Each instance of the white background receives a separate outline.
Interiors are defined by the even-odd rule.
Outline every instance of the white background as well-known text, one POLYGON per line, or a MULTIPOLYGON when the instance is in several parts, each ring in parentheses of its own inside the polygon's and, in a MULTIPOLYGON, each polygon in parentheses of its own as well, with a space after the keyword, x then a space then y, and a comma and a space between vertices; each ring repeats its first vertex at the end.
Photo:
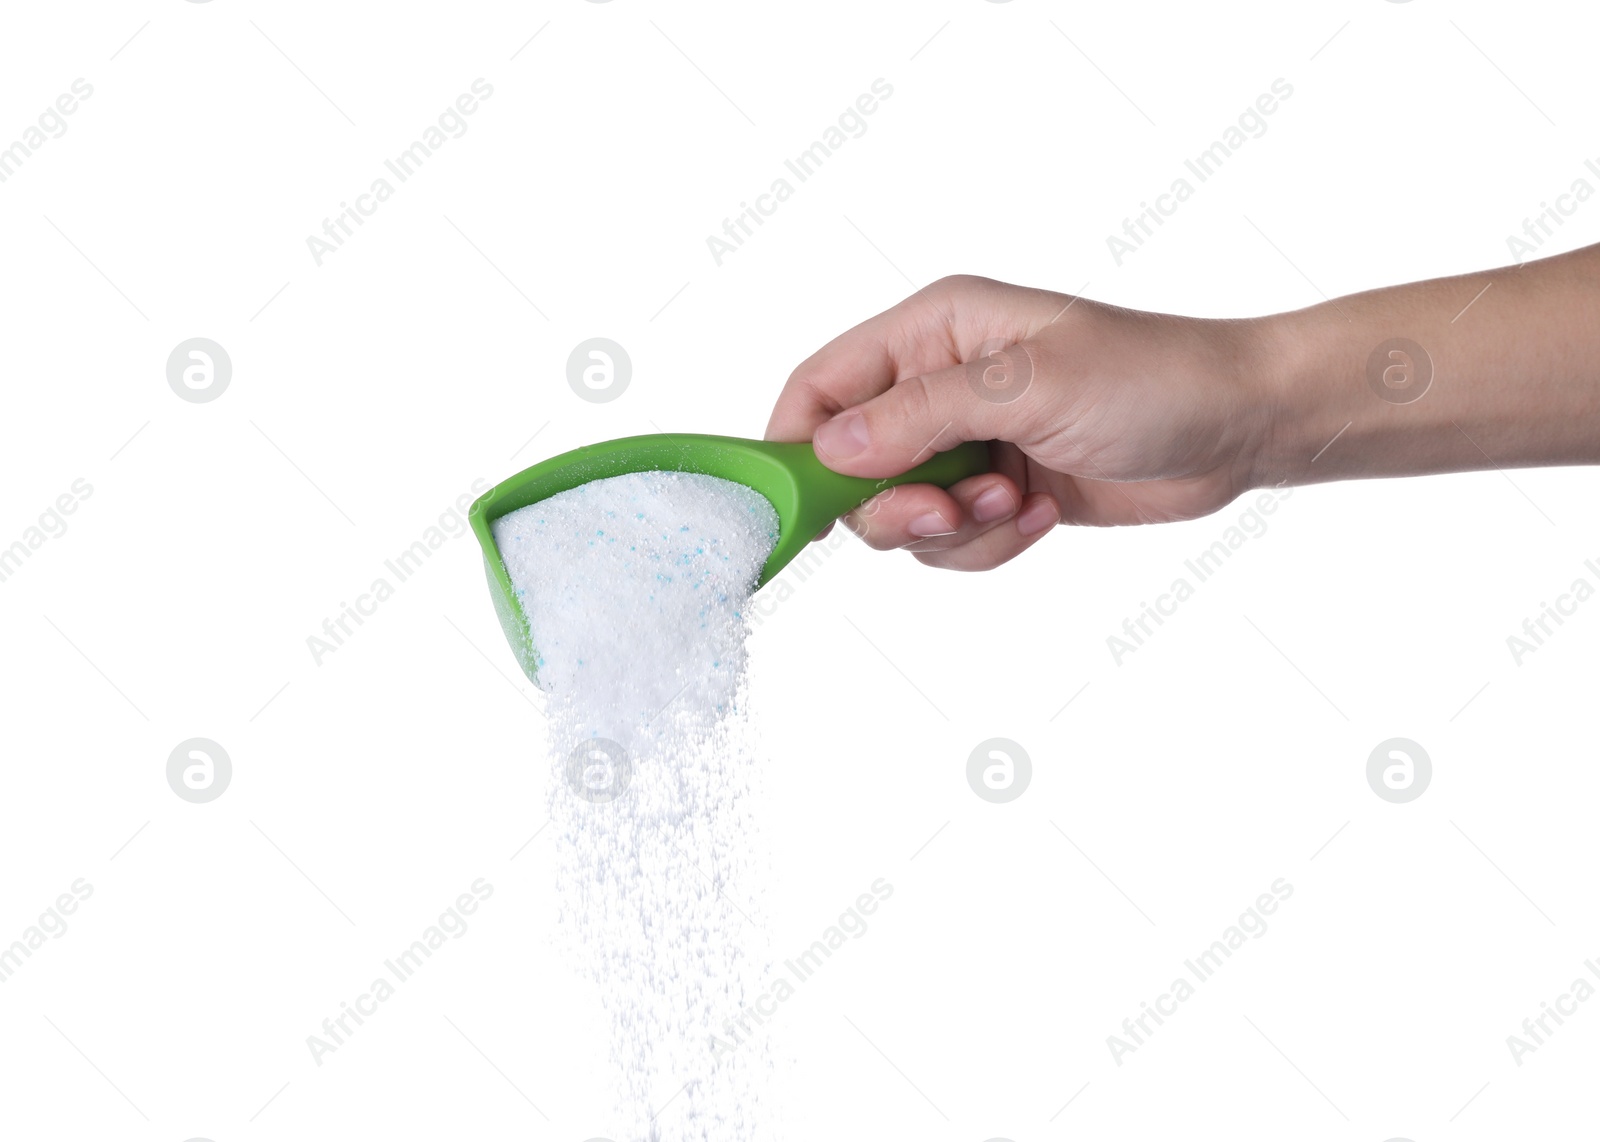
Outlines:
MULTIPOLYGON (((788 370, 821 343, 941 275, 968 272, 1181 314, 1242 316, 1298 307, 1358 289, 1506 263, 1506 240, 1600 156, 1592 55, 1598 20, 1583 5, 1359 2, 1118 5, 940 3, 323 5, 216 2, 8 6, 0 33, 0 146, 17 138, 79 76, 94 94, 0 189, 7 407, 0 425, 0 544, 10 544, 80 477, 94 493, 0 588, 5 647, 5 786, 0 808, 0 943, 16 939, 80 876, 94 894, 0 989, 0 1133, 42 1139, 590 1138, 607 1100, 598 999, 550 950, 551 868, 540 720, 493 617, 473 540, 454 538, 320 666, 305 641, 470 488, 582 443, 658 429, 758 436, 788 370), (314 1064, 305 1041, 479 876, 495 887, 471 925, 336 1053, 314 1064), (1117 267, 1104 241, 1281 76, 1294 95, 1144 248, 1117 267), (719 268, 704 241, 881 76, 895 91, 856 137, 719 268), (305 242, 480 76, 495 88, 468 125, 319 268, 305 242), (584 403, 565 382, 568 351, 594 335, 624 344, 635 374, 614 403, 584 403), (190 805, 166 785, 168 752, 195 735, 220 742, 235 770, 220 799, 190 805), (167 386, 168 352, 197 335, 227 348, 233 381, 214 403, 186 403, 167 386)), ((780 1087, 793 1137, 1391 1139, 1569 1137, 1591 1121, 1600 1003, 1588 1003, 1519 1068, 1505 1041, 1600 956, 1592 693, 1600 604, 1586 606, 1519 667, 1505 640, 1598 557, 1592 471, 1548 470, 1300 488, 1146 646, 1117 666, 1105 641, 1247 508, 1179 526, 1058 533, 1001 571, 962 577, 848 544, 763 621, 753 640, 753 716, 764 741, 773 949, 797 953, 879 876, 896 890, 870 924, 782 1009, 780 1087), (1105 1043, 1280 876, 1294 896, 1148 1043, 1116 1065, 1105 1043), (1365 782, 1368 752, 1395 735, 1424 745, 1435 776, 1417 801, 1387 804, 1365 782), (967 753, 997 735, 1027 749, 1033 784, 1010 805, 985 803, 966 784, 967 753)), ((1600 204, 1587 203, 1540 253, 1600 239, 1600 204)))

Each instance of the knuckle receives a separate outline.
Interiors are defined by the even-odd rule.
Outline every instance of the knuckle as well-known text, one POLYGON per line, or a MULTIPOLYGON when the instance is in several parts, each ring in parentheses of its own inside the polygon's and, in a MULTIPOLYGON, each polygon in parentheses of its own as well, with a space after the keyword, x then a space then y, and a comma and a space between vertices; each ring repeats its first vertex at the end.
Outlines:
POLYGON ((859 509, 842 518, 846 526, 857 538, 871 548, 880 551, 893 549, 897 544, 893 530, 884 520, 876 520, 868 516, 863 516, 859 509))
POLYGON ((925 377, 919 375, 904 379, 894 387, 899 397, 900 415, 895 419, 913 424, 924 424, 935 415, 935 400, 930 386, 925 377))
POLYGON ((890 502, 894 500, 899 490, 899 486, 894 486, 883 492, 878 493, 859 505, 851 514, 855 518, 863 522, 879 514, 890 502))
POLYGON ((978 275, 959 273, 945 276, 935 281, 935 287, 945 293, 968 293, 984 290, 997 284, 995 280, 978 275))
POLYGON ((802 406, 809 405, 823 410, 830 416, 837 414, 843 408, 842 404, 822 387, 815 372, 810 366, 803 364, 791 374, 785 386, 786 392, 792 393, 802 406))

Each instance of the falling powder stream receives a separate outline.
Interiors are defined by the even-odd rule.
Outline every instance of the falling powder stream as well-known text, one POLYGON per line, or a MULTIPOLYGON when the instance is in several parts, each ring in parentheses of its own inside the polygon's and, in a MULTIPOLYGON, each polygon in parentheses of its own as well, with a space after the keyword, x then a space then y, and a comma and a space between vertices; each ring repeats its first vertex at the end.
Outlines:
POLYGON ((645 472, 598 480, 509 513, 492 523, 495 540, 533 634, 539 686, 546 691, 554 764, 549 811, 557 829, 559 894, 572 954, 597 983, 607 1009, 616 1095, 610 1133, 622 1142, 743 1142, 775 1136, 766 1096, 772 1063, 760 1040, 714 1056, 712 1038, 729 1014, 745 1010, 768 965, 752 896, 763 858, 750 811, 750 728, 741 711, 748 626, 743 610, 778 536, 778 518, 768 500, 743 485, 698 474, 645 472))

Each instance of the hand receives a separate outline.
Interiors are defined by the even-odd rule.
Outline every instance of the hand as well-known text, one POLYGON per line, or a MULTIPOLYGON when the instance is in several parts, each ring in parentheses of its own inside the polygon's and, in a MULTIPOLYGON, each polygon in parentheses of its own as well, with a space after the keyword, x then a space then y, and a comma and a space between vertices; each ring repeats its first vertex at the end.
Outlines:
POLYGON ((1249 363, 1257 359, 1258 323, 1194 319, 1126 310, 1067 295, 960 275, 940 280, 830 342, 796 369, 781 392, 766 430, 768 440, 812 441, 820 461, 843 474, 880 478, 896 475, 965 440, 992 440, 992 471, 944 489, 910 484, 890 489, 844 518, 872 548, 909 550, 924 564, 960 570, 990 569, 1018 555, 1058 523, 1112 525, 1187 519, 1213 512, 1253 485, 1253 459, 1268 431, 1268 402, 1257 398, 1249 363))

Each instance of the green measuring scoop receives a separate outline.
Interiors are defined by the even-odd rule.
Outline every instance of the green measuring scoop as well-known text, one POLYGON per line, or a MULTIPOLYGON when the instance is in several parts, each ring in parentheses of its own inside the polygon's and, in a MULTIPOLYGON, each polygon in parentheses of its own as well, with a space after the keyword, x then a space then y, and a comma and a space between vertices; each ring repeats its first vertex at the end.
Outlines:
POLYGON ((883 479, 852 477, 829 470, 817 459, 810 442, 784 443, 697 434, 660 434, 624 438, 590 445, 550 458, 502 481, 479 497, 469 509, 469 522, 483 552, 492 599, 503 629, 525 675, 535 681, 537 659, 527 621, 493 539, 490 524, 503 515, 591 481, 637 472, 664 471, 699 473, 744 484, 766 497, 779 517, 779 538, 761 573, 757 586, 765 585, 827 525, 884 490, 905 483, 930 483, 944 487, 989 470, 989 452, 985 442, 965 442, 900 475, 883 479))

